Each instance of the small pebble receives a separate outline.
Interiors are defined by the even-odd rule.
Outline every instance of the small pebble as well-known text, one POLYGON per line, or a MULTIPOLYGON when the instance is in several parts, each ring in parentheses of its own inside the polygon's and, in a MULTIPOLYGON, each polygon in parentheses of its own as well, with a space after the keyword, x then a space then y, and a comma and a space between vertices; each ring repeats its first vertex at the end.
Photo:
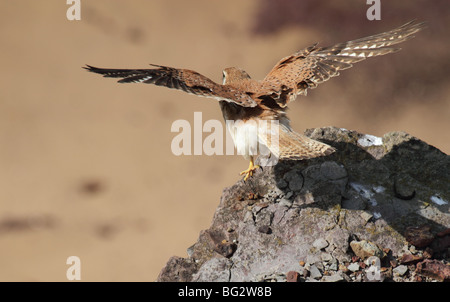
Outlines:
POLYGON ((402 276, 407 272, 408 268, 406 265, 401 265, 397 266, 397 267, 393 269, 393 272, 400 276, 402 276))
POLYGON ((350 246, 353 251, 355 255, 362 259, 365 259, 371 256, 377 256, 378 258, 382 258, 383 256, 383 252, 379 249, 377 245, 371 242, 365 240, 359 241, 354 240, 350 242, 350 246))
POLYGON ((336 271, 338 270, 338 263, 336 259, 334 257, 329 263, 329 267, 328 265, 329 270, 336 271))
POLYGON ((300 274, 298 272, 294 271, 289 271, 286 276, 286 281, 289 282, 299 282, 300 280, 300 274))
POLYGON ((349 271, 349 269, 343 264, 339 264, 339 270, 345 273, 349 271))
POLYGON ((360 268, 359 263, 355 262, 353 263, 352 263, 347 267, 348 269, 349 270, 353 272, 355 272, 359 270, 360 268))
POLYGON ((365 212, 363 212, 360 214, 363 219, 367 222, 373 217, 373 215, 364 211, 365 212))
POLYGON ((325 252, 321 254, 321 260, 325 262, 330 262, 333 258, 331 254, 327 253, 325 253, 325 252))
POLYGON ((313 247, 314 247, 319 250, 326 248, 329 244, 326 240, 322 238, 320 238, 316 239, 313 243, 313 247))
POLYGON ((322 281, 327 282, 336 282, 343 281, 344 279, 342 275, 343 274, 337 273, 334 274, 330 276, 324 276, 322 279, 322 281))
POLYGON ((405 254, 401 257, 400 262, 402 264, 412 264, 420 261, 423 260, 423 257, 418 256, 410 254, 405 254))
POLYGON ((309 269, 310 273, 310 277, 314 279, 318 279, 322 277, 322 275, 319 270, 315 265, 311 265, 309 269))

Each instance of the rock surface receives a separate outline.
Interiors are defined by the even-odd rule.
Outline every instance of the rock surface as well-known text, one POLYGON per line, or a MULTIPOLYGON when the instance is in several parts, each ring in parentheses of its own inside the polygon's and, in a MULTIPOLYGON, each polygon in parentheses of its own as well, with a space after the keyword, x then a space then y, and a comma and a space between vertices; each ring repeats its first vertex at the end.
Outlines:
POLYGON ((330 127, 305 131, 308 136, 325 142, 335 147, 338 151, 330 156, 302 161, 283 161, 272 167, 265 167, 246 182, 240 180, 234 185, 224 190, 210 228, 201 232, 198 241, 188 249, 188 258, 172 257, 159 275, 157 281, 379 281, 383 280, 410 281, 449 280, 450 238, 450 215, 448 202, 450 198, 450 157, 422 141, 403 132, 392 132, 378 138, 343 129, 330 127))

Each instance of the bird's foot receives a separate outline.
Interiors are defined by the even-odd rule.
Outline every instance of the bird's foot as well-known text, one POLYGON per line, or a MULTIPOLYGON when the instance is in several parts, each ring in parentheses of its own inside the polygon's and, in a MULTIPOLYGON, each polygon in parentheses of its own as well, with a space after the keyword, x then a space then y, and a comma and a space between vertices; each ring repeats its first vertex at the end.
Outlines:
POLYGON ((245 173, 244 180, 245 182, 248 178, 252 176, 254 171, 260 168, 260 166, 258 165, 254 165, 251 163, 248 169, 241 172, 240 175, 244 175, 245 173))

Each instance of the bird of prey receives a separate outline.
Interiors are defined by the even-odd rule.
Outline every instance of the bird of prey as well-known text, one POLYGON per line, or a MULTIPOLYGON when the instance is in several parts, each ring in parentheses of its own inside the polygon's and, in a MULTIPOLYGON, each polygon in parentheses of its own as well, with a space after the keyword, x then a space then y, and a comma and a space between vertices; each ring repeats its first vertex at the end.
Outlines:
POLYGON ((119 83, 145 83, 158 85, 217 100, 226 121, 240 121, 240 123, 230 123, 228 128, 237 150, 250 162, 248 169, 242 172, 245 181, 260 167, 253 162, 258 153, 253 146, 261 145, 269 149, 271 154, 281 160, 303 160, 331 154, 336 150, 327 144, 311 139, 292 130, 286 113, 287 105, 296 99, 298 95, 306 95, 308 90, 316 88, 319 84, 339 75, 340 71, 350 68, 355 63, 371 57, 393 53, 400 49, 392 46, 412 38, 414 34, 424 28, 424 24, 411 21, 393 30, 327 47, 320 47, 315 44, 282 59, 276 64, 263 80, 254 80, 244 70, 234 67, 223 69, 223 84, 219 84, 195 71, 151 64, 151 69, 119 69, 99 68, 88 65, 84 68, 91 72, 100 74, 105 77, 120 78, 119 83), (254 121, 277 121, 277 141, 267 138, 267 129, 262 132, 254 121))

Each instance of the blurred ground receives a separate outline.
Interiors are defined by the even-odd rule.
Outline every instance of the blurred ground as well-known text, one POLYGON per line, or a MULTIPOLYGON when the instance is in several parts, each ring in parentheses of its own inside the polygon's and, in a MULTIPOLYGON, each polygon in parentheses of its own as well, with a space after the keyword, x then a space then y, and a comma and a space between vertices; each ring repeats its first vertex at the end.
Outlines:
POLYGON ((195 242, 199 232, 209 226, 223 188, 239 179, 238 172, 247 167, 247 162, 239 156, 174 156, 171 152, 171 123, 178 119, 193 121, 193 111, 203 112, 203 120, 222 118, 217 102, 150 85, 119 85, 115 81, 87 73, 80 67, 86 64, 102 67, 145 68, 150 63, 193 69, 220 83, 223 67, 236 66, 244 68, 255 78, 261 79, 280 58, 316 42, 326 45, 388 30, 413 19, 429 21, 429 28, 401 46, 402 52, 361 63, 294 102, 289 112, 295 130, 332 125, 375 135, 402 129, 449 154, 450 148, 449 120, 450 110, 448 79, 450 14, 444 2, 404 1, 407 5, 394 6, 382 1, 382 21, 370 22, 364 19, 368 5, 353 0, 344 7, 324 1, 317 7, 297 7, 290 1, 240 1, 110 0, 82 1, 81 21, 67 21, 65 1, 42 1, 23 0, 0 2, 0 38, 2 42, 0 111, 0 281, 66 281, 66 258, 73 255, 80 257, 82 281, 153 281, 171 255, 185 256, 186 248, 195 242), (288 23, 281 16, 296 9, 300 11, 288 23))

